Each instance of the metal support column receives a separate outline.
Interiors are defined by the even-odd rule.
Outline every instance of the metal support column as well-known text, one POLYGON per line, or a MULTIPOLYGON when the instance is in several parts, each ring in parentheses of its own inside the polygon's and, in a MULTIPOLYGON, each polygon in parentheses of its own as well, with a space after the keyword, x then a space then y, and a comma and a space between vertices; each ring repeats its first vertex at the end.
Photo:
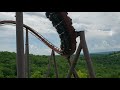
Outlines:
MULTIPOLYGON (((79 78, 79 77, 75 69, 74 68, 73 73, 74 78, 79 78)), ((68 62, 70 67, 71 67, 71 63, 70 58, 68 58, 68 62)))
POLYGON ((80 43, 77 50, 72 63, 71 62, 71 66, 67 76, 67 78, 70 78, 73 72, 75 67, 80 54, 82 47, 81 43, 80 43))
POLYGON ((95 74, 92 63, 89 53, 86 42, 85 37, 84 31, 81 31, 78 33, 80 37, 80 42, 77 50, 73 60, 72 64, 68 73, 67 78, 70 78, 73 72, 79 57, 81 50, 82 48, 83 50, 83 51, 87 65, 88 71, 90 78, 95 78, 95 74))
POLYGON ((26 74, 26 77, 29 78, 30 76, 30 70, 29 63, 30 65, 29 60, 29 40, 28 36, 29 38, 28 33, 28 29, 26 29, 26 37, 25 50, 25 66, 26 70, 25 68, 26 72, 25 70, 26 74))
POLYGON ((55 53, 52 49, 52 56, 54 64, 55 71, 56 77, 57 79, 58 77, 58 73, 57 66, 55 58, 55 53))
POLYGON ((16 54, 17 60, 17 78, 25 78, 25 67, 24 54, 24 41, 23 28, 23 12, 16 12, 16 41, 17 55, 16 54))
POLYGON ((52 53, 51 51, 51 55, 48 60, 48 70, 46 74, 46 78, 48 78, 50 74, 50 70, 52 57, 52 53))
POLYGON ((92 61, 90 57, 89 53, 86 42, 85 37, 84 31, 82 31, 80 32, 81 40, 82 42, 83 40, 82 45, 83 51, 87 65, 88 70, 90 78, 95 78, 95 73, 93 68, 92 61))

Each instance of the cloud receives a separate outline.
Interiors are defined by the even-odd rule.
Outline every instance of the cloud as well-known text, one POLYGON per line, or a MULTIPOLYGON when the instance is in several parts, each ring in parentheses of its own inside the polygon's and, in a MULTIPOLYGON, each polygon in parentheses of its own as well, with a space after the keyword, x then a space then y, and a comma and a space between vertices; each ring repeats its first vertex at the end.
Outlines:
POLYGON ((24 23, 28 25, 37 31, 37 32, 42 33, 56 33, 56 31, 54 27, 53 29, 52 23, 46 18, 45 17, 44 13, 45 14, 44 12, 34 13, 29 13, 31 12, 27 13, 24 13, 24 23))
MULTIPOLYGON (((119 45, 120 47, 120 43, 118 39, 120 38, 120 26, 119 28, 120 22, 120 13, 118 12, 76 12, 78 13, 74 12, 70 12, 69 15, 69 16, 73 18, 73 25, 77 32, 78 31, 85 31, 85 34, 88 47, 91 53, 92 52, 106 51, 115 50, 120 50, 119 45), (73 14, 77 13, 76 14, 76 15, 73 14)), ((77 42, 79 42, 79 39, 77 39, 77 42)), ((77 45, 78 47, 78 44, 77 45)))
MULTIPOLYGON (((86 40, 88 47, 89 51, 92 52, 106 51, 115 50, 120 50, 120 44, 119 40, 120 36, 120 12, 68 12, 68 16, 72 17, 73 25, 76 31, 85 31, 86 40)), ((52 24, 45 16, 45 12, 24 12, 24 23, 32 28, 41 34, 51 42, 57 46, 58 48, 60 45, 60 40, 58 34, 52 24)), ((0 50, 8 50, 15 51, 15 34, 15 26, 7 25, 3 26, 0 26, 0 50)), ((35 36, 30 35, 29 40, 30 38, 30 52, 36 54, 50 54, 51 50, 45 45, 34 37, 35 36)), ((15 20, 15 12, 0 12, 0 20, 15 20)), ((79 38, 77 38, 77 45, 78 47, 79 39, 79 38)))
POLYGON ((15 12, 0 12, 0 20, 15 20, 15 12))
POLYGON ((36 45, 30 44, 29 48, 30 52, 31 53, 37 55, 50 55, 52 50, 51 49, 46 47, 47 48, 41 48, 36 45))

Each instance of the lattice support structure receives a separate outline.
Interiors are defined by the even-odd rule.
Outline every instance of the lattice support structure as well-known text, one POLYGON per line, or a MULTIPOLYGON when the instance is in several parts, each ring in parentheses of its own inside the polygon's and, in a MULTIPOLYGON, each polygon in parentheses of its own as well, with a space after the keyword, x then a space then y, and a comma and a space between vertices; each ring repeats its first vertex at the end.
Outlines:
POLYGON ((56 62, 55 58, 55 54, 54 50, 52 50, 51 55, 48 61, 48 71, 46 75, 46 78, 48 78, 50 73, 51 61, 52 59, 53 61, 53 62, 55 73, 57 79, 59 75, 58 76, 58 71, 56 62))
POLYGON ((75 55, 71 66, 68 73, 67 78, 70 78, 74 70, 77 63, 78 59, 80 55, 81 50, 83 49, 83 51, 87 65, 89 76, 91 78, 95 78, 95 74, 92 63, 89 53, 86 42, 85 37, 84 31, 80 31, 78 34, 79 37, 80 35, 80 42, 77 50, 75 55))
MULTIPOLYGON (((75 69, 73 69, 73 74, 74 78, 79 78, 79 77, 75 69)), ((70 67, 71 67, 71 63, 70 58, 68 58, 68 62, 70 67)))

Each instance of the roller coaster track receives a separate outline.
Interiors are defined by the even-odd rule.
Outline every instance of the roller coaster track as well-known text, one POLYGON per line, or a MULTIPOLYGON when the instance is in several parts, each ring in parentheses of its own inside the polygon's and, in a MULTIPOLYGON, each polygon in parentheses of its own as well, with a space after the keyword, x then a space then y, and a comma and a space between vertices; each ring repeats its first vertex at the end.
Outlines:
POLYGON ((76 42, 77 44, 76 39, 78 35, 73 26, 72 25, 72 19, 69 17, 67 12, 46 12, 46 17, 51 21, 57 32, 58 33, 61 40, 61 48, 62 52, 64 55, 68 55, 68 57, 74 53, 76 49, 76 42))
MULTIPOLYGON (((23 27, 27 29, 24 30, 29 30, 34 36, 40 40, 46 45, 57 53, 61 55, 62 55, 61 51, 62 53, 62 50, 54 45, 45 38, 39 33, 30 27, 24 24, 23 23, 23 27)), ((0 25, 9 24, 16 24, 16 21, 8 20, 3 20, 5 21, 0 21, 0 25)), ((64 56, 64 55, 63 54, 63 56, 64 56)))

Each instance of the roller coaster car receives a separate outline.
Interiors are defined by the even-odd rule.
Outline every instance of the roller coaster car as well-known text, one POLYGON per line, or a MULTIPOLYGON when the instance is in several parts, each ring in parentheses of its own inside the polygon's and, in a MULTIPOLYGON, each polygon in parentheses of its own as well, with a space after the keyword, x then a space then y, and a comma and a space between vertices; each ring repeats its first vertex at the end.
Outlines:
POLYGON ((74 27, 72 25, 72 19, 69 19, 71 18, 66 15, 69 13, 65 12, 46 12, 46 17, 49 18, 50 22, 51 20, 54 27, 55 27, 58 33, 61 40, 61 48, 62 52, 60 52, 64 55, 68 55, 69 56, 73 54, 75 52, 76 48, 76 35, 74 27))

